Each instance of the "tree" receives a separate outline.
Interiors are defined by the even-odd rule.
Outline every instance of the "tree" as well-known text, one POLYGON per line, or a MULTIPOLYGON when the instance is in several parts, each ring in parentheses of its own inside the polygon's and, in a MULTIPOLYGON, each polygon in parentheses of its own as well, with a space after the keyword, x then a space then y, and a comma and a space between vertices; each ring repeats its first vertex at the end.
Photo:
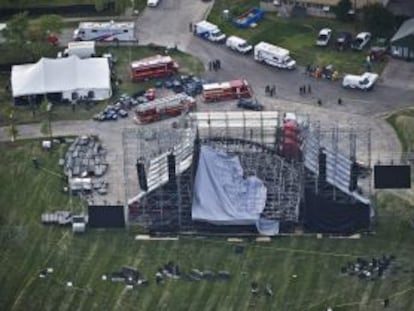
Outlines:
POLYGON ((126 9, 131 3, 131 1, 129 0, 119 0, 115 1, 115 9, 116 13, 120 14, 124 13, 126 9))
POLYGON ((352 5, 351 0, 340 0, 337 5, 337 6, 334 7, 334 12, 337 18, 338 19, 342 21, 349 21, 351 20, 351 16, 349 13, 352 9, 352 5))
POLYGON ((49 137, 51 141, 53 137, 52 126, 51 118, 52 116, 52 104, 48 102, 47 98, 45 96, 40 107, 41 111, 45 116, 45 118, 41 125, 41 129, 40 130, 43 135, 48 136, 50 136, 49 137))
POLYGON ((367 30, 371 32, 373 36, 376 36, 386 38, 390 37, 394 33, 396 29, 396 19, 392 12, 391 12, 380 4, 372 4, 364 7, 363 10, 363 22, 367 30))
POLYGON ((7 27, 3 31, 3 36, 7 42, 11 44, 15 44, 21 46, 26 44, 28 40, 28 33, 29 21, 27 16, 27 12, 23 12, 15 15, 11 18, 7 24, 7 27))
POLYGON ((16 140, 19 132, 18 133, 18 129, 17 127, 13 122, 8 128, 8 133, 11 141, 13 144, 16 140))
POLYGON ((56 34, 61 33, 63 26, 64 28, 64 23, 63 18, 57 15, 44 15, 32 21, 29 26, 30 39, 33 41, 45 42, 49 34, 54 33, 56 34))
POLYGON ((2 114, 8 118, 10 123, 9 122, 8 130, 8 134, 11 140, 11 142, 15 142, 16 139, 18 134, 18 130, 15 124, 14 119, 14 106, 10 105, 5 105, 2 110, 2 114))

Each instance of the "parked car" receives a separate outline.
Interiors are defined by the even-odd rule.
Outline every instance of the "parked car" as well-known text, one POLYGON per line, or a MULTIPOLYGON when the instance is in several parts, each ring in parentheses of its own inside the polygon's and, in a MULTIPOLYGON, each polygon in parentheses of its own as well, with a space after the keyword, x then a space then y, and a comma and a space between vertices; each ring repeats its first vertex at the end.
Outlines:
POLYGON ((238 100, 237 106, 240 108, 242 108, 250 110, 260 111, 264 110, 264 106, 256 99, 250 98, 242 98, 238 100))
POLYGON ((365 72, 364 74, 360 75, 346 75, 344 76, 342 84, 344 88, 348 88, 364 90, 371 90, 374 86, 375 83, 378 79, 378 74, 374 73, 365 72))
POLYGON ((128 117, 128 112, 126 110, 122 109, 121 108, 118 112, 118 114, 121 118, 125 118, 128 117))
POLYGON ((319 46, 327 46, 331 37, 332 33, 332 30, 328 28, 322 28, 319 33, 316 41, 316 45, 319 46))
POLYGON ((336 40, 336 46, 337 50, 342 51, 346 49, 351 45, 352 39, 352 35, 351 33, 342 31, 343 32, 340 32, 336 40))
POLYGON ((367 32, 360 32, 355 38, 352 44, 352 49, 357 50, 361 50, 367 45, 371 38, 371 33, 367 32))

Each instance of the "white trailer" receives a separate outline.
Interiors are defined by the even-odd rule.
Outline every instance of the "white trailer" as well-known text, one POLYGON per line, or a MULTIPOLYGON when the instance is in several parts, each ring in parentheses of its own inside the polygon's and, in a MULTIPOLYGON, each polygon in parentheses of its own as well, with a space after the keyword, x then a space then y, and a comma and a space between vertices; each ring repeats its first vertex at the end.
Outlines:
POLYGON ((296 68, 296 61, 290 57, 290 52, 286 49, 270 44, 266 42, 259 42, 254 48, 254 59, 259 62, 262 62, 275 67, 283 69, 287 69, 291 70, 296 68))
POLYGON ((214 42, 221 42, 225 40, 226 36, 226 35, 221 32, 219 28, 215 25, 206 21, 202 21, 194 25, 194 31, 195 35, 196 35, 207 40, 214 42))
POLYGON ((231 49, 243 54, 247 54, 248 53, 253 49, 252 45, 248 44, 247 41, 239 37, 235 36, 231 36, 227 38, 226 42, 226 46, 231 49))
POLYGON ((68 42, 68 47, 62 52, 58 52, 58 57, 68 57, 74 55, 78 56, 80 58, 87 58, 94 57, 96 54, 95 45, 95 41, 77 41, 73 42, 68 42))
POLYGON ((117 22, 111 21, 109 22, 81 22, 78 27, 74 32, 73 39, 77 41, 82 41, 86 40, 91 41, 136 41, 135 35, 134 22, 117 22))

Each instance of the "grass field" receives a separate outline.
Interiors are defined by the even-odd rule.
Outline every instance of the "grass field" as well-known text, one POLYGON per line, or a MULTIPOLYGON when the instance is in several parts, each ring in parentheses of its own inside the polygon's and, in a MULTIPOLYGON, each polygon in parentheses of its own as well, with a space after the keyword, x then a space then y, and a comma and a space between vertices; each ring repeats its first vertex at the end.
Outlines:
MULTIPOLYGON (((154 86, 155 80, 141 83, 133 83, 129 82, 128 66, 130 61, 157 54, 163 54, 164 48, 136 47, 115 47, 110 49, 106 48, 99 49, 98 52, 111 51, 118 60, 115 68, 119 78, 123 81, 119 88, 119 94, 126 93, 131 94, 148 88, 154 86)), ((95 114, 103 109, 107 105, 107 101, 103 101, 92 106, 78 105, 74 112, 70 105, 55 105, 53 109, 52 120, 79 120, 88 119, 95 114)), ((196 58, 178 51, 171 51, 170 54, 180 64, 180 72, 184 74, 193 73, 199 76, 204 70, 202 63, 196 58)), ((31 108, 27 106, 19 106, 15 108, 15 117, 16 123, 21 124, 38 122, 44 119, 45 115, 37 111, 33 117, 31 108)), ((0 75, 0 126, 4 125, 8 125, 8 118, 2 113, 5 105, 11 105, 11 100, 10 95, 5 91, 5 87, 9 82, 10 76, 4 73, 0 75)))
POLYGON ((398 136, 402 146, 403 152, 412 151, 414 150, 414 135, 413 137, 414 129, 414 109, 411 109, 402 111, 393 114, 387 118, 387 122, 393 127, 396 132, 398 136))
MULTIPOLYGON (((216 1, 215 5, 208 19, 219 26, 222 31, 228 35, 236 35, 246 39, 253 44, 264 41, 281 46, 290 50, 293 58, 297 60, 299 64, 304 65, 310 64, 324 66, 331 64, 342 74, 347 73, 361 73, 366 71, 365 64, 366 52, 359 52, 351 51, 339 52, 334 49, 333 42, 338 32, 343 31, 348 31, 353 33, 354 35, 363 30, 362 26, 357 23, 345 23, 330 19, 309 17, 303 18, 288 19, 276 17, 276 14, 268 13, 265 14, 265 19, 259 22, 257 28, 243 29, 238 29, 229 21, 222 18, 222 11, 227 8, 235 16, 251 5, 258 5, 256 1, 248 0, 235 2, 228 0, 216 1), (323 48, 317 47, 315 43, 319 30, 325 27, 333 28, 333 34, 329 47, 323 48)), ((385 61, 381 63, 374 64, 373 71, 381 73, 385 65, 385 61)))
POLYGON ((260 243, 246 240, 242 243, 246 247, 243 254, 235 254, 233 245, 220 238, 201 239, 184 237, 177 241, 135 241, 133 237, 137 230, 132 228, 127 231, 103 230, 91 230, 82 236, 73 236, 70 230, 43 226, 39 222, 41 212, 64 209, 82 210, 82 205, 78 200, 69 205, 69 200, 61 191, 61 179, 48 172, 59 172, 57 161, 64 151, 64 145, 49 153, 41 152, 39 141, 21 141, 16 144, 0 143, 0 242, 2 249, 0 260, 0 310, 226 310, 255 310, 318 311, 330 306, 337 310, 377 311, 382 309, 381 302, 386 297, 390 297, 390 310, 412 311, 414 307, 414 247, 413 243, 414 229, 410 227, 409 220, 414 217, 413 206, 388 192, 377 196, 377 202, 379 215, 374 235, 364 236, 358 240, 317 239, 313 237, 281 237, 269 243, 260 243), (340 274, 340 267, 358 256, 380 256, 384 254, 394 254, 404 270, 383 280, 363 281, 340 274), (176 261, 184 271, 193 268, 214 270, 227 269, 234 275, 231 281, 212 281, 190 282, 182 280, 168 280, 162 285, 156 286, 153 277, 157 268, 170 260, 176 261), (101 280, 102 274, 118 270, 125 265, 135 266, 150 279, 150 286, 127 291, 122 284, 101 280), (266 282, 272 285, 275 295, 272 299, 262 294, 254 300, 250 293, 250 283, 256 279, 262 287, 266 282), (49 279, 38 279, 38 272, 45 267, 53 267, 55 271, 49 279), (46 171, 33 168, 31 161, 32 157, 38 157, 46 171), (73 281, 74 288, 69 289, 64 286, 66 281, 73 281))

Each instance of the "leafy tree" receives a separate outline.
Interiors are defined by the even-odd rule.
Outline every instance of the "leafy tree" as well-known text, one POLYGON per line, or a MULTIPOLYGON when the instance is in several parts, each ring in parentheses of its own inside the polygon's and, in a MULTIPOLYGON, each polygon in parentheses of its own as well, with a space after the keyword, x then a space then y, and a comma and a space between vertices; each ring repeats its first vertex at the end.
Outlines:
POLYGON ((36 41, 44 42, 47 38, 50 33, 56 33, 56 34, 60 33, 64 25, 63 18, 57 15, 44 15, 32 21, 29 26, 30 38, 31 40, 36 41))
POLYGON ((337 18, 338 19, 342 21, 350 21, 351 19, 351 17, 349 13, 352 9, 352 5, 351 0, 340 0, 337 5, 338 6, 335 6, 333 10, 337 18))
POLYGON ((49 136, 52 141, 53 136, 52 127, 51 116, 52 118, 52 104, 48 102, 47 98, 45 96, 41 104, 40 109, 43 115, 45 115, 45 118, 41 125, 41 129, 40 130, 43 135, 48 136, 49 136))
POLYGON ((363 23, 367 29, 369 31, 374 35, 372 36, 384 37, 386 38, 391 36, 395 32, 396 28, 396 19, 392 12, 387 9, 380 4, 374 4, 368 5, 363 8, 363 23))
POLYGON ((107 1, 104 0, 94 0, 95 6, 96 11, 100 12, 104 10, 105 6, 105 2, 107 1))
POLYGON ((124 13, 126 9, 131 3, 131 1, 129 0, 119 0, 115 1, 115 9, 116 13, 120 14, 124 13))
POLYGON ((19 132, 17 127, 13 122, 8 128, 8 133, 11 141, 13 144, 16 140, 19 132))
POLYGON ((8 118, 10 123, 9 122, 8 130, 8 134, 11 140, 11 142, 15 142, 16 139, 18 135, 18 130, 14 122, 14 106, 8 104, 2 108, 2 114, 8 118))
POLYGON ((23 12, 15 15, 8 21, 7 26, 3 31, 3 35, 6 41, 11 44, 24 45, 28 40, 28 35, 29 21, 27 16, 27 12, 23 12))

